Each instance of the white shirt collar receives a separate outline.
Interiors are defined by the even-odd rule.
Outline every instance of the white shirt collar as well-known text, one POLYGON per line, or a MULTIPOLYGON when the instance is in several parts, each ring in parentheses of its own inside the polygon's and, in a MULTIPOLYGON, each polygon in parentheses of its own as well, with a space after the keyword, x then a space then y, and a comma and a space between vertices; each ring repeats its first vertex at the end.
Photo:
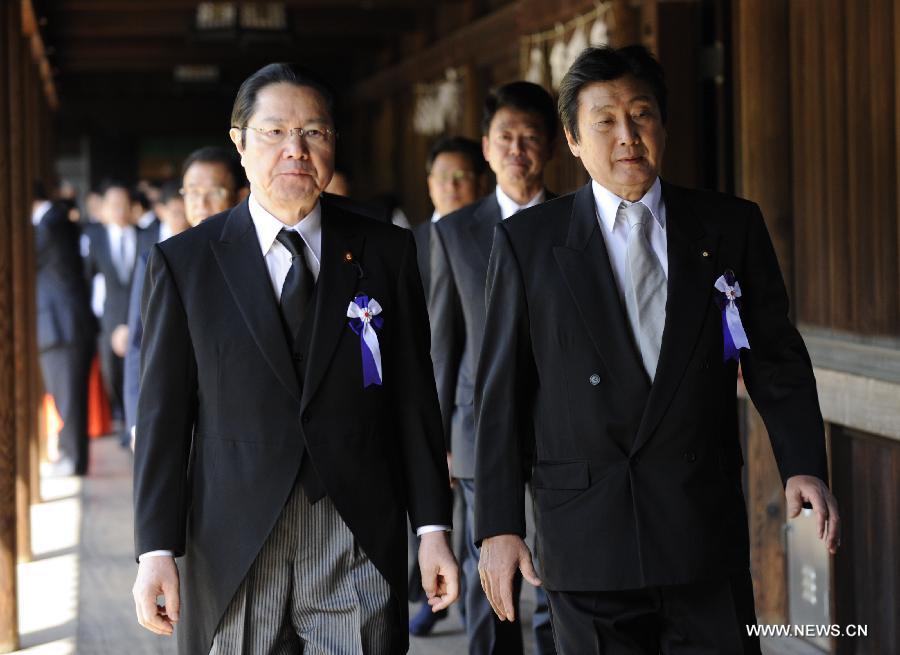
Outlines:
MULTIPOLYGON (((600 220, 604 223, 609 233, 613 231, 619 207, 622 202, 627 202, 592 179, 592 188, 600 220)), ((665 229, 665 217, 662 202, 661 183, 658 176, 653 185, 639 201, 647 207, 661 228, 665 229)))
POLYGON ((434 210, 434 211, 431 218, 431 223, 435 223, 442 218, 442 214, 441 214, 436 210, 434 210))
POLYGON ((32 217, 32 221, 33 225, 38 225, 46 214, 52 207, 52 203, 48 200, 44 200, 33 210, 32 217))
POLYGON ((322 228, 321 213, 321 204, 319 200, 310 213, 294 226, 286 225, 265 209, 259 203, 251 192, 248 202, 249 209, 259 241, 263 256, 267 254, 275 242, 277 234, 283 229, 293 230, 299 233, 318 262, 321 258, 321 232, 322 228))
POLYGON ((546 195, 545 189, 542 188, 539 192, 524 205, 520 205, 505 193, 498 184, 496 187, 496 196, 501 209, 501 216, 504 221, 518 211, 534 206, 543 202, 546 195))
POLYGON ((143 229, 147 229, 157 218, 155 214, 152 210, 148 210, 141 215, 137 221, 137 226, 143 229))

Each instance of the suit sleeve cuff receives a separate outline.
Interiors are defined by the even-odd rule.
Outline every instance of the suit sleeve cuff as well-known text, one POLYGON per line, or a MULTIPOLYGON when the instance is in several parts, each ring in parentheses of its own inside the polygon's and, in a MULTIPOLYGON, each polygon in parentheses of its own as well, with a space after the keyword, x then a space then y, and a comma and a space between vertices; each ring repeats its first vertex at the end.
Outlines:
POLYGON ((173 551, 167 550, 155 550, 144 553, 139 556, 138 561, 141 562, 150 557, 174 557, 173 551))
POLYGON ((453 529, 449 526, 441 525, 426 525, 417 528, 416 532, 417 538, 427 533, 441 531, 449 532, 453 529))

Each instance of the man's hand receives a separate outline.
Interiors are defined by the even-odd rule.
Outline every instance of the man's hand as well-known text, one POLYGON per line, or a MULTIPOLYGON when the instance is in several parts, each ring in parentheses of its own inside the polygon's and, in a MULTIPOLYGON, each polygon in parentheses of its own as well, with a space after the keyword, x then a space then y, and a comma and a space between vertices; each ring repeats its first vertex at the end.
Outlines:
POLYGON ((442 530, 421 535, 418 556, 423 588, 426 594, 433 613, 445 609, 457 600, 459 592, 459 567, 449 545, 448 533, 442 530))
POLYGON ((493 609, 500 620, 515 621, 515 606, 513 600, 513 581, 517 569, 521 571, 524 578, 534 586, 540 586, 541 582, 533 566, 531 554, 523 539, 517 535, 506 534, 483 539, 478 569, 483 589, 493 609))
POLYGON ((120 324, 111 332, 110 341, 111 347, 114 353, 119 357, 125 357, 127 351, 129 331, 128 326, 124 324, 120 324))
POLYGON ((158 635, 172 635, 174 631, 174 624, 178 622, 180 605, 178 571, 173 557, 163 556, 150 556, 140 562, 136 579, 132 590, 138 621, 143 627, 158 635), (157 598, 161 594, 165 599, 165 606, 157 606, 157 598))
POLYGON ((829 552, 834 556, 841 542, 840 534, 841 532, 839 512, 837 502, 826 485, 818 477, 807 475, 797 475, 790 477, 787 481, 785 490, 788 518, 795 518, 801 511, 803 503, 809 502, 817 518, 819 538, 824 541, 829 552))

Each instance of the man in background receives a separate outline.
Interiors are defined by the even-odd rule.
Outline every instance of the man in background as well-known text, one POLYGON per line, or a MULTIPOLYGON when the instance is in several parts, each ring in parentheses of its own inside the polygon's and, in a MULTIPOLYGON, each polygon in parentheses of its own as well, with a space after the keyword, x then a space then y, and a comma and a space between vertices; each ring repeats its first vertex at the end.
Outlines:
MULTIPOLYGON (((474 202, 480 194, 482 179, 486 166, 480 147, 476 142, 464 137, 442 137, 431 146, 426 162, 426 171, 429 196, 434 209, 430 218, 412 228, 416 244, 419 270, 426 293, 430 290, 430 247, 432 225, 444 216, 474 202)), ((410 619, 410 633, 417 636, 424 636, 430 633, 436 622, 446 617, 448 612, 433 613, 422 593, 418 564, 413 562, 410 567, 409 589, 411 602, 417 600, 421 603, 419 611, 410 619)), ((410 552, 414 555, 418 547, 416 537, 410 532, 410 552)), ((462 543, 458 560, 463 567, 467 547, 462 543)), ((465 602, 459 605, 461 615, 465 620, 465 602)), ((461 597, 465 597, 464 581, 460 591, 461 597)), ((450 447, 447 443, 448 468, 450 447)), ((463 502, 460 491, 457 495, 463 502)))
POLYGON ((67 207, 61 203, 52 203, 43 184, 37 181, 34 186, 32 220, 35 230, 38 349, 45 390, 52 396, 63 425, 59 434, 59 459, 51 471, 56 476, 85 475, 88 467, 87 404, 88 375, 93 354, 96 323, 90 309, 88 293, 82 273, 82 264, 79 253, 79 227, 69 220, 67 207))
MULTIPOLYGON (((162 221, 159 242, 233 206, 245 196, 245 178, 239 162, 230 150, 211 146, 198 149, 190 154, 182 166, 182 177, 180 181, 173 180, 162 187, 160 201, 156 206, 156 211, 162 221)), ((129 302, 128 323, 129 336, 124 375, 124 393, 126 424, 133 440, 140 381, 140 351, 143 334, 143 325, 140 313, 140 305, 149 249, 141 254, 137 264, 129 302)))
MULTIPOLYGON (((525 208, 535 206, 554 196, 545 189, 543 171, 552 154, 558 121, 552 97, 540 86, 520 80, 500 87, 486 98, 482 123, 482 152, 497 179, 497 187, 483 199, 433 223, 431 255, 431 284, 429 310, 432 333, 432 355, 445 432, 452 454, 452 475, 462 487, 466 505, 465 543, 470 550, 464 568, 466 587, 466 616, 469 651, 472 655, 522 653, 521 625, 499 621, 480 587, 477 565, 479 556, 474 544, 475 452, 474 382, 485 325, 485 284, 495 225, 525 208)), ((540 653, 553 651, 546 600, 539 588, 534 623, 536 644, 540 653)))
POLYGON ((132 195, 127 185, 119 181, 111 181, 104 184, 102 204, 100 208, 102 223, 85 230, 87 245, 85 256, 85 273, 90 284, 103 287, 101 294, 99 353, 104 382, 114 418, 121 422, 120 441, 124 447, 131 440, 124 423, 123 388, 123 360, 127 347, 127 322, 129 298, 137 254, 153 245, 149 234, 140 230, 133 224, 132 195))

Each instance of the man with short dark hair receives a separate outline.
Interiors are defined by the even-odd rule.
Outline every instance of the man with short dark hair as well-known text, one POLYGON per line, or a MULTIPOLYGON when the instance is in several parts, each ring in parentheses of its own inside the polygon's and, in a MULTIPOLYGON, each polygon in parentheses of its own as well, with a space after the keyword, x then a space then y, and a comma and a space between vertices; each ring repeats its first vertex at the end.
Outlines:
POLYGON ((424 586, 435 611, 446 608, 457 596, 457 566, 449 548, 450 500, 439 412, 429 358, 427 317, 411 233, 349 212, 321 196, 333 173, 336 132, 332 93, 322 81, 292 64, 270 64, 243 82, 234 104, 230 133, 250 182, 251 196, 238 206, 156 246, 151 253, 143 298, 144 334, 135 457, 135 536, 139 567, 133 591, 139 623, 159 634, 171 634, 177 622, 180 651, 186 654, 316 653, 389 655, 407 650, 405 536, 407 515, 422 537, 419 558, 424 586), (157 608, 156 596, 165 595, 165 608, 157 608), (178 571, 172 557, 184 555, 178 571))
MULTIPOLYGON (((433 225, 429 312, 432 329, 432 355, 445 432, 452 463, 452 473, 462 488, 466 506, 466 538, 469 554, 464 566, 466 581, 466 624, 470 654, 522 652, 522 634, 518 624, 503 623, 494 615, 480 587, 477 569, 478 555, 474 542, 475 457, 474 382, 484 328, 485 308, 485 284, 494 226, 525 208, 537 205, 554 196, 544 188, 543 171, 552 154, 557 128, 557 118, 552 99, 545 89, 530 82, 518 81, 500 87, 486 98, 482 126, 482 153, 497 178, 496 188, 480 201, 448 215, 433 225)), ((552 652, 549 622, 543 597, 538 589, 538 609, 535 622, 535 637, 540 652, 552 652)))
POLYGON ((130 442, 130 434, 125 423, 123 396, 123 368, 128 339, 127 326, 129 297, 136 262, 141 252, 149 248, 156 236, 134 225, 132 209, 133 195, 129 186, 118 180, 107 180, 102 187, 102 203, 100 207, 102 223, 86 226, 85 233, 87 247, 84 260, 88 284, 100 287, 93 290, 103 298, 99 319, 100 331, 98 346, 103 379, 114 418, 120 422, 119 442, 124 446, 130 442))
POLYGON ((518 569, 529 579, 536 577, 524 537, 523 479, 530 475, 536 510, 541 576, 550 601, 557 648, 561 655, 716 653, 760 653, 758 639, 749 637, 746 624, 755 624, 736 403, 738 359, 746 387, 767 426, 784 484, 790 517, 810 502, 829 552, 836 552, 840 534, 838 508, 828 488, 824 432, 810 360, 801 337, 788 319, 788 299, 764 221, 756 204, 724 194, 675 187, 658 178, 665 144, 666 91, 661 68, 644 47, 587 49, 574 63, 560 86, 559 109, 569 147, 593 180, 575 193, 526 211, 496 228, 488 275, 488 303, 483 346, 477 377, 476 514, 483 587, 499 617, 514 620, 513 573, 518 569))
POLYGON ((62 203, 53 203, 43 184, 38 182, 34 185, 32 219, 35 232, 36 266, 37 338, 44 387, 53 398, 63 424, 59 434, 59 458, 53 468, 53 474, 60 476, 86 474, 88 465, 88 436, 87 432, 88 400, 87 392, 90 364, 93 354, 96 323, 91 312, 88 293, 83 276, 79 248, 79 227, 69 219, 67 207, 62 203))
POLYGON ((475 202, 481 192, 482 178, 487 166, 479 145, 474 141, 461 136, 441 138, 432 145, 426 160, 426 178, 429 196, 433 209, 430 220, 426 220, 412 228, 416 240, 419 266, 424 288, 430 291, 430 263, 432 226, 444 216, 475 202))
MULTIPOLYGON (((419 270, 426 293, 430 288, 430 274, 431 232, 434 224, 442 217, 476 201, 480 192, 483 175, 487 166, 478 143, 464 137, 440 137, 430 148, 426 161, 427 188, 433 208, 430 218, 411 228, 416 241, 419 270)), ((448 612, 432 613, 421 591, 421 582, 418 576, 418 565, 412 565, 410 573, 410 598, 421 600, 420 610, 410 618, 410 634, 421 636, 429 634, 437 621, 446 617, 448 612)), ((416 539, 411 535, 410 540, 411 553, 416 551, 416 539)), ((462 555, 459 566, 464 566, 466 545, 462 544, 462 555)), ((465 617, 465 607, 463 603, 460 607, 461 616, 465 617)), ((461 585, 461 595, 465 594, 465 586, 461 585)), ((456 495, 461 499, 461 491, 456 489, 456 495)))

